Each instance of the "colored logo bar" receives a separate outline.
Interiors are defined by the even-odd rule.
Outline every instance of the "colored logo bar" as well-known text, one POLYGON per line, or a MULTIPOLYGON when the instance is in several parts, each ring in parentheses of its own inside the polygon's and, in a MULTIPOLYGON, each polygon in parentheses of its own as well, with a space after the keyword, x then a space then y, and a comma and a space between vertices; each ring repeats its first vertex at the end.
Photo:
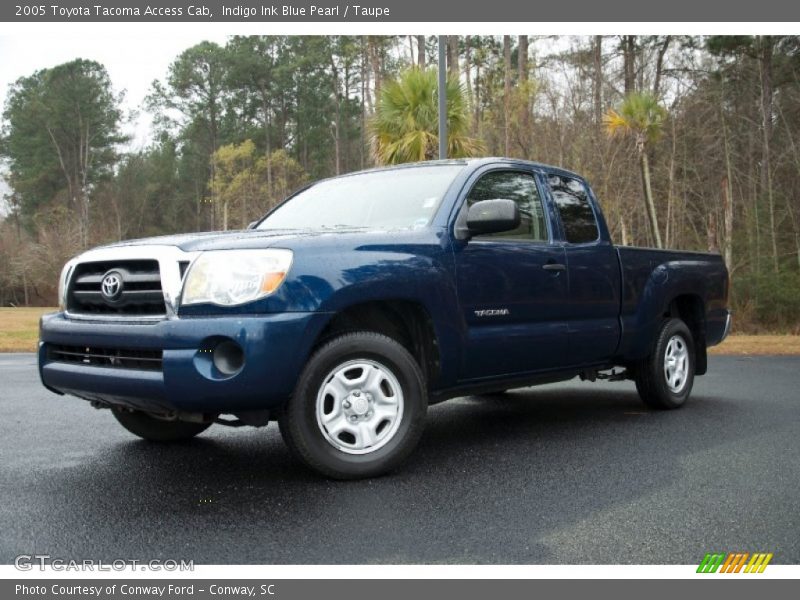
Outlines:
POLYGON ((696 573, 763 573, 769 563, 773 557, 773 553, 739 553, 707 553, 701 562, 697 569, 696 573))

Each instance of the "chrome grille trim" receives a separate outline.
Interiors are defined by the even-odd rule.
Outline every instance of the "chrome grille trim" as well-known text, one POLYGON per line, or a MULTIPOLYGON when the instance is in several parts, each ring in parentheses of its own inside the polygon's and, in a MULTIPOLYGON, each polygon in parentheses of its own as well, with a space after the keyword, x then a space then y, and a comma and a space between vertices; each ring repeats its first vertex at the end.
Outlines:
POLYGON ((69 319, 92 321, 135 322, 153 322, 176 318, 182 290, 183 276, 201 252, 186 252, 175 246, 151 245, 127 245, 129 246, 106 247, 90 250, 69 261, 63 271, 65 278, 63 287, 64 295, 61 299, 63 306, 67 306, 67 294, 71 287, 71 281, 76 271, 75 266, 88 262, 110 262, 121 261, 154 260, 158 261, 165 309, 164 314, 150 315, 127 315, 83 313, 65 310, 65 314, 69 319))
POLYGON ((158 262, 152 259, 145 260, 119 260, 95 262, 84 261, 76 265, 67 294, 67 308, 76 313, 98 316, 113 315, 134 317, 139 316, 165 315, 165 311, 163 291, 161 286, 160 267, 158 262), (106 277, 116 279, 116 291, 112 299, 106 298, 104 290, 106 277))

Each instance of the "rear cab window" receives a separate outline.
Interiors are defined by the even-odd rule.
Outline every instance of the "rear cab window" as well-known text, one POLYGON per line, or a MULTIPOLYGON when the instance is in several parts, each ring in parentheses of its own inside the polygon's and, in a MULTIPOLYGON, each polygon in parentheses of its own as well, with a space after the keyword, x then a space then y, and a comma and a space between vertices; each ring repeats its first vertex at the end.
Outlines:
POLYGON ((600 235, 597 222, 585 184, 577 179, 555 174, 548 174, 547 180, 551 195, 558 211, 566 241, 575 244, 591 243, 597 241, 600 235))

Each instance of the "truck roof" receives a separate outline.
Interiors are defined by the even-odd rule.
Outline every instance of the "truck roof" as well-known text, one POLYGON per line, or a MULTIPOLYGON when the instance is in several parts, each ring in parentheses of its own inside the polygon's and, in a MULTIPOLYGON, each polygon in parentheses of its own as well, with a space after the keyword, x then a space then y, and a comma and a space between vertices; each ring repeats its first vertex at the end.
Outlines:
POLYGON ((342 174, 328 179, 344 177, 365 173, 387 171, 427 166, 448 165, 459 166, 457 165, 470 166, 476 168, 485 164, 500 163, 509 163, 531 167, 543 171, 553 172, 583 180, 584 178, 578 174, 567 169, 539 162, 516 158, 493 156, 495 157, 469 158, 464 158, 437 160, 423 161, 381 166, 371 168, 342 174))

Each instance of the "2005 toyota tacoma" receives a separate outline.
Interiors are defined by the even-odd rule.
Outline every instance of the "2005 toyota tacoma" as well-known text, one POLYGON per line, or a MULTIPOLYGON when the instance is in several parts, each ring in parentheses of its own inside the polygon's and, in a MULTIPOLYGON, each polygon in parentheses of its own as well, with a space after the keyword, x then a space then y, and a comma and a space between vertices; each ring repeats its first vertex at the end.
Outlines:
POLYGON ((592 189, 579 175, 557 168, 509 159, 439 161, 365 171, 318 182, 303 188, 245 231, 192 234, 122 242, 88 251, 65 264, 60 281, 60 311, 43 317, 40 328, 39 366, 42 383, 54 392, 76 396, 108 409, 125 428, 142 438, 163 443, 188 439, 215 423, 262 426, 275 419, 288 446, 307 465, 332 478, 357 478, 385 473, 406 458, 420 439, 428 405, 450 398, 570 379, 633 379, 643 401, 653 408, 678 408, 689 398, 695 376, 707 372, 706 348, 722 341, 729 331, 728 271, 718 255, 614 246, 592 189))

